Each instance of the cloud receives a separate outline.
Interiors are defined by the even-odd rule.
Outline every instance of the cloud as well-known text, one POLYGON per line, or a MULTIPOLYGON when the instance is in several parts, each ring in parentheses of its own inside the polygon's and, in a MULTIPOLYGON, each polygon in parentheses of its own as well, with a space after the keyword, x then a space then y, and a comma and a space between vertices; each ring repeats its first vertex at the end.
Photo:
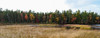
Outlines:
POLYGON ((65 0, 6 0, 2 1, 0 0, 1 2, 0 3, 0 7, 4 8, 5 10, 6 8, 9 9, 17 10, 15 9, 25 10, 25 11, 30 9, 35 11, 38 12, 44 12, 55 11, 56 9, 62 11, 60 10, 65 10, 70 9, 70 6, 65 3, 67 1, 65 0))
POLYGON ((79 9, 83 11, 85 10, 89 11, 90 10, 96 12, 100 12, 99 9, 100 11, 99 7, 100 8, 99 4, 98 3, 94 3, 98 1, 99 0, 0 0, 0 8, 6 9, 10 9, 17 10, 18 9, 26 11, 30 10, 30 9, 35 11, 38 12, 48 12, 53 11, 53 13, 56 9, 61 11, 64 10, 73 9, 71 10, 75 11, 79 9))

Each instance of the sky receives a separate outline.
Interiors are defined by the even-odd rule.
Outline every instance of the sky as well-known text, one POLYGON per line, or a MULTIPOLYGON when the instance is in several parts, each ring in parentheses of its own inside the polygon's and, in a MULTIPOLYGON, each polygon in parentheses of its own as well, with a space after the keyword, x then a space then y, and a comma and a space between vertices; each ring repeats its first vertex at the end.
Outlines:
POLYGON ((25 11, 32 10, 36 12, 54 12, 56 10, 62 11, 65 10, 69 10, 70 9, 75 12, 77 10, 86 11, 84 10, 88 11, 92 11, 97 13, 100 14, 100 10, 99 12, 100 8, 100 0, 0 0, 0 8, 12 10, 17 10, 17 9, 25 11))

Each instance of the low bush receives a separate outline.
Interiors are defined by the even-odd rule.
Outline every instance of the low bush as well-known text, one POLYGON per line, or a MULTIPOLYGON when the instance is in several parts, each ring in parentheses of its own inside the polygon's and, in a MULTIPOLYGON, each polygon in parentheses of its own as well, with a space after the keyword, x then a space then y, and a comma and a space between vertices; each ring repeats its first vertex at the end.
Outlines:
POLYGON ((88 30, 93 29, 89 26, 85 25, 82 25, 78 26, 80 25, 76 25, 74 26, 67 26, 66 29, 77 29, 88 30))

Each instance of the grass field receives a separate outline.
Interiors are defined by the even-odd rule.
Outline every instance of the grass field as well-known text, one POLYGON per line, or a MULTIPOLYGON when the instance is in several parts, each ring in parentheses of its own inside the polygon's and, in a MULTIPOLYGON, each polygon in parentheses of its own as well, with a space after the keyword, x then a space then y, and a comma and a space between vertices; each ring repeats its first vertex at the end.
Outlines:
POLYGON ((61 28, 49 27, 33 27, 29 25, 5 25, 7 26, 4 25, 2 26, 0 26, 0 38, 100 38, 100 31, 96 30, 66 30, 65 28, 61 28))

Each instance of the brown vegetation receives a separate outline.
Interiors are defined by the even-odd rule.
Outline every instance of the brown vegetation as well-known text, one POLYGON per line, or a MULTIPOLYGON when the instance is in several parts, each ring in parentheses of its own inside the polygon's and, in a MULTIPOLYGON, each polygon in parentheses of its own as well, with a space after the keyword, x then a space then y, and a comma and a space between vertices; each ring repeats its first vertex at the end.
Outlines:
POLYGON ((46 28, 48 27, 32 27, 29 25, 7 25, 5 26, 0 26, 0 38, 100 38, 100 32, 96 30, 75 30, 69 29, 71 30, 67 30, 64 28, 60 28, 50 27, 46 28))

